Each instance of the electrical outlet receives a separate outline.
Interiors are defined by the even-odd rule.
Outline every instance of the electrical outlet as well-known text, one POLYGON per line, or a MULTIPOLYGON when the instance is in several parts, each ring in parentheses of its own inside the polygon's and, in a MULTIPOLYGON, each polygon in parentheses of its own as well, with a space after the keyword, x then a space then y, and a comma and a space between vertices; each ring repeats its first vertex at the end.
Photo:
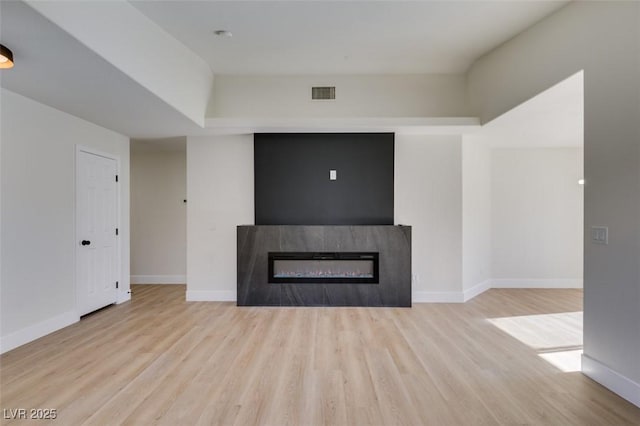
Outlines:
POLYGON ((333 181, 337 180, 337 171, 335 170, 330 170, 330 180, 333 181))

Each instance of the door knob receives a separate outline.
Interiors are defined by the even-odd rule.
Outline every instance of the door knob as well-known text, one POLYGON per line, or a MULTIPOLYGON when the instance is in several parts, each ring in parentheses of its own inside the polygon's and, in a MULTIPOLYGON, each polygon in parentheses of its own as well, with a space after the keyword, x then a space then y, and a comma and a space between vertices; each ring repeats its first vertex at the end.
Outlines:
POLYGON ((82 240, 81 243, 82 246, 90 245, 92 243, 88 240, 82 240))

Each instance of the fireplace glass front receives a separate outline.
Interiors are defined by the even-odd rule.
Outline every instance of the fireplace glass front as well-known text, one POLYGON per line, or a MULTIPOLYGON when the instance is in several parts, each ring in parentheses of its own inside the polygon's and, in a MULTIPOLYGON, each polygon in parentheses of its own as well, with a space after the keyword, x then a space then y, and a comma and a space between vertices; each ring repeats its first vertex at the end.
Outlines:
POLYGON ((326 253, 304 252, 268 252, 269 283, 379 283, 378 252, 348 252, 326 253))

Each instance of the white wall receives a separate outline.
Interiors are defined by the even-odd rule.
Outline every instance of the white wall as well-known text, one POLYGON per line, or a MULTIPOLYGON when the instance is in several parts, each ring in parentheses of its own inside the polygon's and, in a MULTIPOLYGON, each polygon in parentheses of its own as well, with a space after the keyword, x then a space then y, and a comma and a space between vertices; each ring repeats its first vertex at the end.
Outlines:
POLYGON ((481 137, 474 135, 464 135, 462 149, 462 252, 462 274, 463 290, 467 299, 489 288, 492 275, 491 265, 492 245, 491 188, 491 149, 487 141, 481 137))
POLYGON ((2 210, 1 237, 1 323, 2 351, 6 351, 78 320, 76 309, 75 266, 75 148, 78 144, 120 156, 120 247, 122 258, 119 301, 127 300, 129 287, 129 139, 123 136, 3 89, 1 93, 1 144, 2 148, 1 169, 1 206, 2 210))
POLYGON ((186 283, 186 217, 187 207, 185 202, 186 196, 186 137, 182 145, 168 150, 161 146, 153 150, 151 143, 145 143, 145 149, 136 148, 136 143, 132 141, 131 150, 131 283, 186 283))
POLYGON ((187 197, 188 201, 187 224, 187 300, 236 300, 237 273, 236 250, 237 242, 236 225, 254 224, 254 195, 253 135, 231 135, 233 136, 187 137, 187 197))
MULTIPOLYGON (((579 172, 578 149, 542 149, 552 152, 539 161, 535 150, 513 150, 524 154, 512 169, 507 169, 504 161, 498 161, 498 170, 493 170, 490 143, 481 137, 436 135, 395 135, 395 223, 412 225, 412 252, 413 298, 415 302, 463 302, 489 288, 496 277, 492 264, 511 266, 510 279, 550 278, 580 280, 580 189, 577 182, 579 172), (567 240, 547 248, 548 241, 529 238, 538 234, 540 224, 550 226, 567 240), (533 259, 527 257, 520 263, 513 263, 512 254, 524 248, 529 252, 544 251, 553 255, 533 259), (526 185, 521 182, 521 171, 530 169, 528 176, 544 175, 544 182, 554 187, 553 191, 539 190, 540 180, 535 178, 526 185), (544 212, 532 217, 530 203, 546 205, 544 212), (492 205, 494 190, 498 193, 496 213, 492 205), (491 250, 497 235, 499 250, 491 250), (504 187, 518 190, 505 194, 504 187), (506 235, 510 247, 504 248, 506 235)), ((254 222, 253 187, 253 147, 251 134, 239 136, 189 137, 187 144, 188 179, 188 235, 187 264, 188 300, 236 300, 236 226, 254 222)), ((567 281, 555 284, 567 287, 567 281)))
POLYGON ((640 2, 573 2, 478 60, 471 68, 468 75, 470 99, 474 110, 485 123, 578 71, 584 70, 584 118, 585 206, 584 219, 586 232, 594 225, 608 226, 610 234, 609 245, 594 244, 587 240, 584 247, 584 343, 583 372, 640 406, 640 279, 640 143, 640 54, 640 2))
MULTIPOLYGON (((236 225, 254 224, 253 165, 253 135, 189 138, 187 142, 188 185, 187 300, 236 300, 236 225)), ((414 300, 450 300, 461 295, 461 136, 407 136, 397 135, 395 145, 395 223, 412 225, 412 241, 413 247, 412 270, 417 279, 413 284, 414 300)))
POLYGON ((462 188, 461 147, 462 141, 460 136, 418 136, 396 135, 395 146, 395 223, 412 226, 412 272, 414 276, 413 289, 413 300, 418 302, 435 301, 460 301, 462 290, 462 188))
POLYGON ((583 186, 578 184, 580 173, 581 153, 578 148, 521 148, 517 149, 497 148, 492 150, 492 202, 493 232, 492 277, 500 286, 533 286, 546 287, 561 286, 582 287, 583 207, 583 186))
POLYGON ((214 84, 214 94, 211 98, 207 114, 208 117, 387 117, 443 117, 468 116, 468 108, 466 100, 466 84, 464 75, 334 75, 330 76, 216 76, 214 84), (336 99, 332 101, 311 101, 311 86, 336 86, 336 99))

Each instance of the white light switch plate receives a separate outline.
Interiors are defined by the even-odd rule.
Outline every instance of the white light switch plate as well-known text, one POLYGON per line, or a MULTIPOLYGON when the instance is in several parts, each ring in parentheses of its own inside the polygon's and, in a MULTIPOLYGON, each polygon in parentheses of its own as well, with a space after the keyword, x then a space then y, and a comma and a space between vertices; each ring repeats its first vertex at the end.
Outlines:
POLYGON ((330 180, 337 180, 337 171, 335 170, 330 170, 330 180))
POLYGON ((599 244, 608 244, 608 227, 600 226, 591 226, 591 242, 599 244))

